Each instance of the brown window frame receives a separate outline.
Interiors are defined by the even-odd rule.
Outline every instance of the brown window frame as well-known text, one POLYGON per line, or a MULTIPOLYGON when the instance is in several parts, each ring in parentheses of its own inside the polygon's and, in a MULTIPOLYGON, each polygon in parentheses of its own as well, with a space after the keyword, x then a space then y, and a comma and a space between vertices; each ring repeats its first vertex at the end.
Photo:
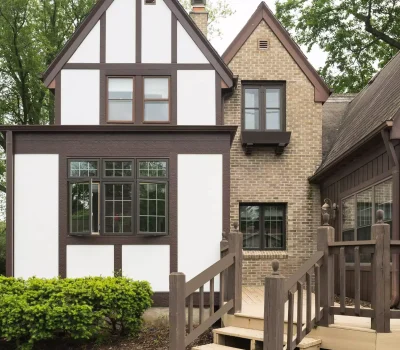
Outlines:
MULTIPOLYGON (((286 131, 286 82, 280 81, 242 81, 242 115, 241 120, 242 126, 242 130, 248 132, 282 132, 286 131), (267 129, 266 120, 266 112, 268 108, 266 104, 266 90, 270 88, 280 89, 280 117, 281 129, 267 129), (246 109, 245 102, 245 93, 246 89, 259 89, 259 104, 258 108, 259 112, 259 129, 245 129, 245 113, 246 109)), ((253 109, 258 109, 256 108, 250 108, 253 109)))
POLYGON ((171 122, 171 76, 143 76, 143 116, 142 120, 143 124, 170 124, 171 122), (168 99, 146 99, 145 82, 146 79, 159 79, 161 78, 168 79, 168 99), (166 121, 146 121, 145 118, 145 108, 146 102, 168 102, 168 120, 166 121))
POLYGON ((106 104, 106 123, 111 124, 134 124, 135 122, 135 107, 136 101, 135 97, 136 93, 135 88, 135 76, 119 76, 109 75, 111 76, 107 76, 106 83, 106 91, 107 95, 106 104), (131 101, 128 99, 123 99, 125 100, 117 99, 110 99, 109 96, 109 80, 111 79, 132 79, 132 88, 133 86, 132 95, 132 119, 128 121, 124 120, 109 120, 109 104, 110 100, 113 101, 131 101))

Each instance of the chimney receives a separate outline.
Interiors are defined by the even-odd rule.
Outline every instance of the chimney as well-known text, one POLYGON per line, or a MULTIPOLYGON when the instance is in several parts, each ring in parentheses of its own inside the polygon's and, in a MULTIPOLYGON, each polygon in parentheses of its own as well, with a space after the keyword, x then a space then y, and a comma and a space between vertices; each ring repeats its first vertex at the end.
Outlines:
POLYGON ((193 20, 206 37, 207 37, 208 17, 208 12, 206 8, 206 0, 191 0, 192 8, 191 12, 190 10, 190 15, 193 20))

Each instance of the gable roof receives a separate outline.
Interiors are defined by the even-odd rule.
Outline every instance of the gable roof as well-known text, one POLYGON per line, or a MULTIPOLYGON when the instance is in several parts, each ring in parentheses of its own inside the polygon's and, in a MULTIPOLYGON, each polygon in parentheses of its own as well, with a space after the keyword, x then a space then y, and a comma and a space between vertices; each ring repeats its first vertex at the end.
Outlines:
POLYGON ((330 90, 323 80, 310 63, 299 47, 291 37, 290 35, 282 25, 276 18, 265 2, 263 0, 258 7, 247 23, 230 45, 222 56, 226 64, 229 64, 249 38, 260 23, 264 20, 303 72, 315 88, 315 102, 325 102, 328 98, 330 94, 330 90))
POLYGON ((341 125, 337 139, 325 160, 310 180, 314 180, 318 178, 347 156, 360 145, 378 133, 386 126, 388 121, 392 121, 400 115, 400 51, 388 63, 368 84, 354 99, 348 106, 342 119, 341 125))
MULTIPOLYGON (((88 15, 83 21, 71 38, 67 42, 63 48, 44 73, 42 77, 45 85, 49 86, 83 41, 110 6, 114 0, 98 0, 88 15)), ((191 37, 210 63, 229 87, 233 87, 233 74, 227 65, 208 40, 187 13, 178 0, 164 0, 165 3, 191 37)))

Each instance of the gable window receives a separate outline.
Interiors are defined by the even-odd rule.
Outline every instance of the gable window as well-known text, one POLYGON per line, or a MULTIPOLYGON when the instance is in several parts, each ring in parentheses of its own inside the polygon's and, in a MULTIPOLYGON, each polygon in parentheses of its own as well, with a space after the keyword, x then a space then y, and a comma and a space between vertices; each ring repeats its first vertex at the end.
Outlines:
POLYGON ((108 106, 107 121, 115 123, 132 123, 134 119, 134 78, 130 77, 108 77, 108 106))
POLYGON ((281 204, 272 203, 270 204, 262 204, 250 205, 244 204, 240 205, 240 229, 243 234, 243 248, 249 250, 281 250, 285 249, 286 235, 286 204, 281 204))
POLYGON ((149 123, 168 123, 170 120, 170 77, 144 77, 144 122, 149 123))
POLYGON ((249 83, 243 82, 243 129, 251 131, 285 131, 285 84, 268 82, 264 83, 249 83))

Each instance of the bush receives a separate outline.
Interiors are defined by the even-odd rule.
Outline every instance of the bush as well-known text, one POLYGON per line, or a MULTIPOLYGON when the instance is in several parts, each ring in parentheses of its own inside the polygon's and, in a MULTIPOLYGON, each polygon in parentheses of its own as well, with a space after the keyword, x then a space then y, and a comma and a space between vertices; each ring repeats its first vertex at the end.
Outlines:
POLYGON ((31 348, 35 342, 61 336, 76 339, 91 339, 101 332, 106 331, 118 335, 135 334, 139 331, 142 324, 142 313, 152 305, 152 291, 148 282, 139 282, 123 277, 114 277, 104 278, 98 277, 78 279, 44 279, 32 278, 25 281, 21 279, 0 277, 0 337, 15 342, 23 348, 31 348))

